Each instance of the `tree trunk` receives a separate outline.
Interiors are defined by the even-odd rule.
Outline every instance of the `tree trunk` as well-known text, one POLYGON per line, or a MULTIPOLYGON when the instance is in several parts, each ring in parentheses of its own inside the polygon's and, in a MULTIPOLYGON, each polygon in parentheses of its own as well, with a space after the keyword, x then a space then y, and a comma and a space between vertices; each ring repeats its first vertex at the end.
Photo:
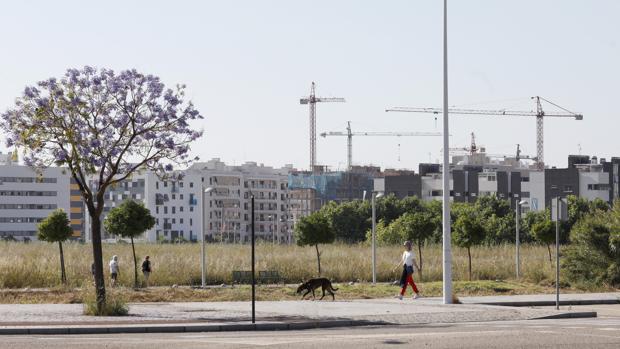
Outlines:
POLYGON ((321 273, 321 269, 320 258, 320 254, 318 246, 318 244, 315 245, 317 255, 318 267, 318 274, 320 277, 321 273))
POLYGON ((551 264, 553 263, 552 258, 550 246, 551 245, 547 244, 548 250, 549 260, 551 264))
POLYGON ((133 255, 134 269, 134 288, 138 289, 138 282, 137 263, 135 249, 133 237, 130 237, 131 241, 133 255))
POLYGON ((64 260, 64 256, 63 252, 62 243, 63 242, 59 241, 60 258, 61 272, 61 282, 64 284, 66 284, 66 276, 64 260))
POLYGON ((468 258, 469 264, 468 263, 469 280, 470 282, 472 279, 472 267, 471 256, 470 247, 467 247, 468 254, 468 258))
POLYGON ((91 212, 89 208, 89 212, 91 219, 91 229, 93 254, 95 269, 95 281, 97 304, 97 310, 100 314, 104 307, 106 300, 106 295, 103 268, 101 236, 101 223, 100 216, 95 212, 91 212))

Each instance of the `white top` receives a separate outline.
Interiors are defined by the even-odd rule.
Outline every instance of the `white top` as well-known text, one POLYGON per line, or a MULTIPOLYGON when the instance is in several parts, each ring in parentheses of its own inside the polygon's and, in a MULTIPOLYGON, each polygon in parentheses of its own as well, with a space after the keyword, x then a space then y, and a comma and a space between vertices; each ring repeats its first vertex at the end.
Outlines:
POLYGON ((402 260, 403 264, 409 266, 413 266, 413 261, 415 257, 413 251, 404 251, 402 256, 402 260))
POLYGON ((111 273, 118 273, 118 262, 113 260, 111 260, 109 264, 110 272, 111 273))

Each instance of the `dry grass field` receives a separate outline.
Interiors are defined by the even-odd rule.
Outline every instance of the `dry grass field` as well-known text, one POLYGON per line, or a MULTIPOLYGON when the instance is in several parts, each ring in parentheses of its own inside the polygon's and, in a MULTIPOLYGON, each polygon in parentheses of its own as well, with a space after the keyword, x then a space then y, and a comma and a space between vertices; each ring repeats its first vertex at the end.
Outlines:
MULTIPOLYGON (((25 244, 21 243, 0 242, 0 288, 6 289, 25 288, 52 288, 60 286, 58 244, 36 243, 25 244)), ((154 286, 191 285, 200 285, 200 244, 136 244, 136 250, 139 265, 144 255, 150 255, 153 267, 150 284, 154 286)), ((316 253, 313 247, 261 244, 257 246, 256 256, 257 270, 277 270, 286 283, 294 283, 317 275, 316 253)), ((371 279, 371 255, 369 246, 363 244, 355 245, 334 244, 322 246, 322 274, 336 282, 364 282, 371 279)), ((207 284, 232 283, 232 270, 250 270, 250 247, 246 245, 231 245, 209 244, 207 248, 207 284)), ((514 280, 515 249, 513 245, 475 247, 472 251, 474 280, 514 280)), ((554 276, 553 266, 549 263, 546 246, 526 245, 521 248, 522 281, 538 285, 548 286, 554 276)), ((68 287, 81 287, 91 282, 90 269, 92 258, 92 250, 89 244, 68 243, 64 245, 68 282, 68 287)), ((103 249, 106 276, 108 275, 107 264, 112 255, 118 255, 121 267, 120 285, 130 286, 134 283, 131 244, 104 244, 103 249)), ((389 282, 398 279, 400 268, 393 270, 402 252, 402 246, 384 246, 377 249, 378 281, 389 282)), ((423 248, 423 271, 415 275, 417 282, 432 282, 441 280, 441 245, 431 245, 423 248)), ((464 249, 454 248, 453 261, 453 280, 467 280, 467 255, 464 249)))

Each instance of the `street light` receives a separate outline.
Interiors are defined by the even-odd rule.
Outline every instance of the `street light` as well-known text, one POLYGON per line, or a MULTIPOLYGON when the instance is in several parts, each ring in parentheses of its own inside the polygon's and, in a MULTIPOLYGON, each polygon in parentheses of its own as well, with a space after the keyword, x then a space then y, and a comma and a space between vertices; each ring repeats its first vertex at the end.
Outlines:
POLYGON ((203 192, 201 194, 201 199, 202 221, 201 254, 201 284, 204 289, 206 285, 205 282, 206 272, 205 265, 206 261, 205 252, 205 233, 206 229, 205 208, 205 194, 212 192, 214 189, 213 187, 203 188, 203 192))
POLYGON ((381 192, 377 193, 373 192, 371 203, 372 209, 372 283, 375 284, 376 282, 376 210, 375 203, 376 199, 380 198, 385 195, 381 192))
MULTIPOLYGON (((451 247, 450 196, 449 178, 450 174, 449 165, 449 151, 443 151, 443 172, 442 179, 443 201, 442 205, 443 211, 443 249, 443 304, 452 304, 452 262, 451 247)), ((449 149, 449 127, 448 123, 449 119, 448 110, 448 75, 447 32, 447 0, 444 0, 443 17, 444 17, 443 40, 443 150, 449 149)))
POLYGON ((516 216, 515 214, 516 220, 516 255, 516 279, 518 280, 520 276, 520 225, 519 227, 520 221, 521 205, 525 204, 528 202, 524 200, 520 200, 522 201, 517 201, 516 208, 516 216))

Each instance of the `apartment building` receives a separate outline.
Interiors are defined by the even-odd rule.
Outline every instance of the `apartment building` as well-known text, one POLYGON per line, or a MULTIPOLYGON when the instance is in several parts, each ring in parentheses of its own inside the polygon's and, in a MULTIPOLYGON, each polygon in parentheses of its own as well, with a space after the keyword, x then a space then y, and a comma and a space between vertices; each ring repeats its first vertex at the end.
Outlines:
MULTIPOLYGON (((197 163, 187 170, 177 171, 165 179, 149 171, 142 171, 135 174, 128 179, 107 189, 105 196, 103 219, 112 208, 129 199, 143 202, 157 220, 155 226, 144 234, 143 239, 150 242, 163 240, 172 241, 200 241, 201 230, 205 232, 205 239, 210 242, 233 243, 244 243, 250 241, 251 225, 251 195, 255 196, 255 232, 258 239, 283 243, 293 240, 289 212, 288 173, 292 167, 278 169, 250 162, 237 166, 227 165, 218 159, 214 159, 207 162, 197 163)), ((86 221, 87 240, 91 240, 90 225, 86 221)), ((103 231, 103 239, 117 239, 103 231)))
MULTIPOLYGON (((537 211, 546 209, 554 198, 574 195, 593 200, 598 198, 610 203, 618 198, 618 168, 620 164, 620 158, 612 158, 611 163, 602 158, 600 163, 596 157, 569 155, 569 168, 547 168, 543 172, 515 158, 506 158, 496 161, 481 152, 466 156, 453 157, 450 170, 450 199, 456 202, 473 202, 480 196, 493 195, 510 202, 511 207, 516 207, 517 202, 523 201, 522 211, 533 210, 537 211)), ((374 180, 374 190, 395 195, 400 198, 415 195, 425 200, 442 200, 442 178, 441 167, 436 164, 420 164, 419 174, 388 175, 374 180)))
POLYGON ((195 164, 185 172, 199 176, 203 188, 211 191, 205 195, 205 208, 204 208, 207 239, 218 242, 241 243, 250 242, 251 226, 251 197, 254 196, 255 230, 255 235, 257 239, 282 243, 292 243, 292 224, 290 210, 290 198, 288 182, 288 175, 293 169, 291 164, 281 168, 275 168, 252 162, 247 162, 241 165, 228 165, 216 158, 209 161, 195 164))
MULTIPOLYGON (((153 242, 161 240, 175 241, 190 240, 196 240, 202 227, 201 222, 200 208, 198 200, 201 186, 199 177, 188 174, 184 171, 173 172, 169 178, 161 178, 151 171, 138 171, 126 180, 111 186, 106 191, 104 198, 104 210, 101 218, 103 221, 110 210, 127 200, 132 200, 142 202, 156 220, 155 226, 138 239, 153 242)), ((86 240, 91 242, 92 236, 90 225, 90 217, 86 218, 86 240)), ((112 236, 103 229, 102 239, 114 240, 118 237, 112 236)), ((89 184, 94 186, 94 180, 89 184)))
MULTIPOLYGON (((52 212, 57 209, 62 209, 69 214, 71 212, 70 181, 68 170, 57 167, 48 168, 36 173, 31 167, 19 165, 12 161, 13 155, 0 157, 0 238, 7 239, 14 239, 24 241, 36 240, 37 225, 52 212)), ((80 238, 82 233, 80 226, 81 222, 72 219, 75 240, 80 238)))

